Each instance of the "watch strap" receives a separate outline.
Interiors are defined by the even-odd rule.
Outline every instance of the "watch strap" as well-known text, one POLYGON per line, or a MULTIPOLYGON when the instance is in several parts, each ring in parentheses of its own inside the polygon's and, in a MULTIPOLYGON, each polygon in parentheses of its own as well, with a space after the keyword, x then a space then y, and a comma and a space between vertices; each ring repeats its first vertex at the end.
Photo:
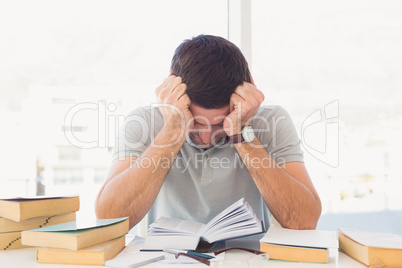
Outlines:
POLYGON ((229 136, 227 136, 227 142, 233 144, 240 143, 244 142, 244 137, 243 139, 242 133, 240 133, 235 135, 229 136))

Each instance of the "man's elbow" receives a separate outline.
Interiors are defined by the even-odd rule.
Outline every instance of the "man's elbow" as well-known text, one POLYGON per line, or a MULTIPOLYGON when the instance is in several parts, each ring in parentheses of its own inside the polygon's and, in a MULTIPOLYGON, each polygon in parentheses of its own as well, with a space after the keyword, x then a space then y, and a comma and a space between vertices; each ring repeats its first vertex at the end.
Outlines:
POLYGON ((291 223, 281 225, 285 228, 297 230, 315 230, 317 226, 319 217, 317 218, 310 218, 303 221, 295 221, 291 223))
POLYGON ((318 201, 315 207, 309 210, 310 212, 303 215, 298 215, 302 217, 299 217, 295 215, 295 217, 289 217, 287 222, 282 225, 283 227, 291 229, 300 230, 315 230, 317 226, 321 213, 322 208, 321 207, 321 203, 318 199, 318 201))
POLYGON ((317 199, 317 203, 315 207, 315 209, 313 209, 311 214, 308 219, 305 223, 305 227, 304 225, 303 228, 300 229, 307 229, 312 230, 316 229, 322 211, 322 207, 320 199, 317 199))
POLYGON ((282 227, 290 229, 299 230, 315 230, 317 226, 317 221, 309 219, 310 220, 294 222, 294 223, 283 224, 282 227))
POLYGON ((314 208, 312 208, 308 214, 308 216, 305 220, 305 221, 300 224, 299 225, 297 229, 313 230, 316 229, 320 216, 321 216, 322 208, 320 199, 318 198, 314 208))
POLYGON ((316 207, 314 215, 312 217, 313 220, 312 221, 311 229, 316 229, 318 222, 322 212, 322 204, 320 199, 317 195, 316 200, 316 207))
POLYGON ((305 225, 299 226, 302 227, 298 229, 309 230, 315 230, 317 227, 318 222, 319 218, 319 216, 317 217, 311 218, 311 219, 304 224, 305 225))

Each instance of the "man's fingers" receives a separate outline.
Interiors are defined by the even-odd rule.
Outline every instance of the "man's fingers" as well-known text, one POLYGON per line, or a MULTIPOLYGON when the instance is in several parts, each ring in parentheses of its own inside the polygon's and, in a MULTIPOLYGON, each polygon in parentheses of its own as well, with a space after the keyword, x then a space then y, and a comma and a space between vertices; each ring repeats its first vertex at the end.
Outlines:
POLYGON ((174 78, 170 80, 166 86, 166 88, 170 89, 170 92, 173 92, 176 88, 177 87, 181 84, 182 84, 182 78, 180 77, 174 77, 174 78))
POLYGON ((236 90, 236 92, 235 94, 239 96, 242 100, 242 105, 241 109, 243 110, 247 110, 252 107, 259 106, 260 103, 259 102, 256 97, 257 96, 253 94, 248 90, 244 90, 244 88, 242 89, 236 90))
POLYGON ((187 94, 184 94, 179 97, 177 102, 184 107, 188 107, 187 108, 190 106, 191 102, 191 101, 187 94))
POLYGON ((163 102, 168 101, 168 102, 177 100, 181 95, 183 95, 186 89, 186 85, 182 83, 182 81, 181 77, 171 76, 163 83, 163 84, 158 87, 156 91, 156 95, 159 97, 157 98, 163 101, 163 102))
POLYGON ((170 79, 166 86, 160 91, 163 93, 161 97, 162 98, 170 98, 176 96, 176 100, 182 94, 183 88, 184 85, 184 90, 186 89, 186 85, 182 83, 182 81, 181 77, 175 77, 172 79, 170 79), (179 92, 178 93, 174 92, 178 89, 179 89, 179 92))
POLYGON ((233 94, 232 95, 230 99, 230 112, 231 112, 237 108, 239 107, 240 103, 242 103, 244 100, 241 96, 235 93, 233 94))
POLYGON ((171 75, 168 76, 168 77, 164 79, 165 80, 161 83, 162 84, 158 86, 155 91, 155 94, 158 96, 163 89, 165 89, 169 82, 177 76, 171 75))
POLYGON ((258 94, 260 102, 264 101, 265 97, 265 96, 262 91, 261 91, 256 88, 255 87, 255 92, 258 94))
POLYGON ((234 93, 238 95, 247 102, 251 103, 253 105, 257 105, 261 104, 265 97, 263 93, 250 83, 246 83, 242 85, 237 87, 234 93))
POLYGON ((171 94, 171 98, 175 100, 179 100, 183 95, 187 95, 185 93, 187 89, 187 85, 185 84, 181 84, 176 87, 175 88, 171 94))
POLYGON ((167 85, 167 87, 162 90, 159 96, 160 100, 164 102, 170 103, 174 103, 186 92, 187 86, 186 84, 181 83, 181 79, 182 78, 178 77, 174 79, 167 85))
POLYGON ((174 79, 177 77, 174 75, 170 75, 164 80, 163 85, 165 87, 174 79))
POLYGON ((250 91, 246 89, 247 88, 240 86, 242 87, 238 87, 235 91, 235 95, 236 94, 241 97, 244 101, 249 101, 253 99, 254 99, 254 95, 250 93, 250 91))

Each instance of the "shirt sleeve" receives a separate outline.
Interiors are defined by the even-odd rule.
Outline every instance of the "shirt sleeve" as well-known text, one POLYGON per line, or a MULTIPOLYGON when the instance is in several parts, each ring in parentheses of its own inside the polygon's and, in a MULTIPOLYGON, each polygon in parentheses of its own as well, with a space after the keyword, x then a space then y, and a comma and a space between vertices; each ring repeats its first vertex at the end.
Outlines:
POLYGON ((266 106, 259 110, 253 122, 253 126, 257 137, 264 147, 270 154, 275 159, 276 163, 281 164, 289 162, 304 162, 303 153, 301 146, 301 142, 293 122, 290 116, 286 110, 280 106, 266 106))
POLYGON ((126 157, 138 157, 147 149, 151 142, 152 137, 155 137, 156 133, 160 130, 163 121, 157 108, 148 108, 142 107, 136 109, 127 115, 124 121, 119 128, 117 135, 115 147, 113 153, 113 160, 126 157))

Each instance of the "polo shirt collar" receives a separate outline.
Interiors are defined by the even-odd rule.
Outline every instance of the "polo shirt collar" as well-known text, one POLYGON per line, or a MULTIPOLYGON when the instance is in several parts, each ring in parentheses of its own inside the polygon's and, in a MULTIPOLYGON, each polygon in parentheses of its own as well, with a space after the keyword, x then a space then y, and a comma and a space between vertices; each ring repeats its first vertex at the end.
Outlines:
MULTIPOLYGON (((221 138, 220 138, 213 147, 207 149, 207 150, 218 147, 226 143, 227 143, 226 138, 226 136, 225 136, 221 138)), ((186 139, 186 142, 193 147, 197 149, 204 150, 204 149, 199 147, 198 145, 194 143, 190 137, 190 135, 188 135, 186 139)))

